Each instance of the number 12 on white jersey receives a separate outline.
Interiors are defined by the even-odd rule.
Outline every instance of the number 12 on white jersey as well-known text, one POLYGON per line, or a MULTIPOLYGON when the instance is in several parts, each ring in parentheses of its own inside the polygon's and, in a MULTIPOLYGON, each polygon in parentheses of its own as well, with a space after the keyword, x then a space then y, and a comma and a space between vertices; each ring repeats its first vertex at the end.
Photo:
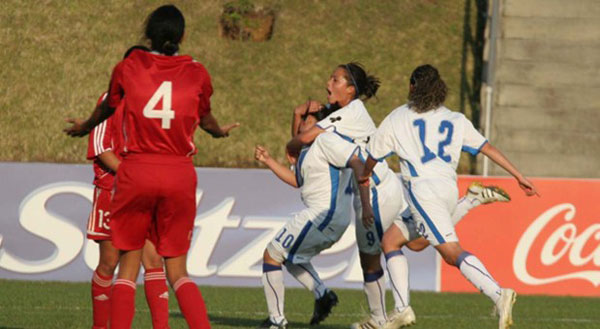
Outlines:
POLYGON ((155 92, 143 109, 143 113, 144 117, 152 119, 162 119, 161 125, 162 129, 170 129, 171 125, 171 120, 173 120, 175 116, 175 113, 172 109, 172 81, 163 81, 159 88, 155 92), (155 106, 159 103, 162 98, 162 109, 155 109, 155 106))

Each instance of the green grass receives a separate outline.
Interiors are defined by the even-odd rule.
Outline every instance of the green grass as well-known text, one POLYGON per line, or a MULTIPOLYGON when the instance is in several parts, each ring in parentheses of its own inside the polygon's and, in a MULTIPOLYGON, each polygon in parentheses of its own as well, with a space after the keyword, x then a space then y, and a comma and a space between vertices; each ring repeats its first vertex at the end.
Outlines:
MULTIPOLYGON (((85 328, 91 325, 91 303, 89 295, 90 285, 85 283, 36 282, 0 280, 0 328, 85 328)), ((491 303, 484 295, 415 292, 411 294, 412 305, 417 315, 417 324, 411 328, 446 329, 474 329, 497 328, 497 319, 490 317, 491 303)), ((596 298, 553 297, 541 296, 519 296, 514 310, 515 328, 540 329, 565 328, 591 329, 600 327, 600 315, 597 311, 600 304, 600 300, 596 298)), ((267 315, 262 288, 202 287, 202 292, 206 301, 213 328, 255 328, 267 315)), ((340 303, 329 318, 316 328, 332 329, 337 328, 348 328, 351 323, 363 319, 366 315, 367 306, 363 292, 356 290, 336 290, 340 299, 340 303)), ((289 328, 308 328, 307 323, 312 313, 313 301, 312 293, 301 289, 287 289, 286 294, 286 315, 291 324, 289 328)), ((151 324, 141 285, 137 295, 136 315, 133 328, 150 328, 151 324)), ((170 324, 172 329, 188 327, 178 309, 174 294, 170 295, 170 324)), ((391 293, 388 293, 388 307, 392 305, 391 293)))
MULTIPOLYGON (((364 0, 267 0, 254 2, 272 6, 278 11, 272 40, 261 43, 230 41, 218 37, 218 19, 223 1, 175 1, 186 17, 187 28, 182 53, 190 54, 205 65, 212 75, 215 93, 212 99, 214 113, 221 123, 239 121, 243 125, 227 139, 213 140, 201 132, 195 137, 200 150, 194 161, 198 166, 254 167, 253 150, 255 144, 264 144, 282 161, 284 144, 288 139, 291 114, 295 105, 305 102, 308 97, 324 101, 326 80, 337 64, 355 60, 362 62, 369 71, 381 78, 382 84, 377 98, 367 105, 377 124, 394 108, 406 102, 408 76, 418 64, 431 63, 439 68, 450 89, 447 106, 471 115, 471 104, 460 100, 466 89, 464 77, 470 81, 473 71, 473 51, 462 44, 466 36, 475 36, 475 0, 439 0, 433 1, 387 0, 370 1, 364 0)), ((0 139, 0 161, 85 162, 86 139, 69 139, 61 133, 65 117, 85 117, 91 111, 97 98, 107 87, 111 70, 128 47, 140 42, 143 21, 147 15, 164 1, 86 0, 32 1, 4 0, 0 2, 0 139)))

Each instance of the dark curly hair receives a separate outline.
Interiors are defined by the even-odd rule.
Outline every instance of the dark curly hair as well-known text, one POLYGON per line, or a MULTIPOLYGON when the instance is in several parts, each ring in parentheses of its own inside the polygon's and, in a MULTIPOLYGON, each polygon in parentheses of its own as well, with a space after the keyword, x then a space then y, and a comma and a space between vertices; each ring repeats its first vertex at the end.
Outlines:
POLYGON ((183 38, 185 26, 185 20, 183 15, 179 9, 173 5, 165 5, 158 8, 151 13, 146 20, 144 36, 151 42, 151 49, 170 56, 175 54, 179 49, 179 44, 183 38))
POLYGON ((416 68, 411 75, 410 80, 411 88, 408 95, 409 103, 409 107, 417 113, 423 113, 437 108, 444 103, 447 93, 447 87, 436 68, 428 64, 426 64, 416 68))
POLYGON ((372 75, 367 74, 364 68, 360 63, 356 62, 349 62, 351 63, 337 65, 338 67, 345 70, 345 77, 349 84, 354 86, 355 90, 355 94, 354 98, 358 98, 364 96, 363 100, 366 100, 376 95, 378 89, 380 85, 380 80, 376 77, 372 75))

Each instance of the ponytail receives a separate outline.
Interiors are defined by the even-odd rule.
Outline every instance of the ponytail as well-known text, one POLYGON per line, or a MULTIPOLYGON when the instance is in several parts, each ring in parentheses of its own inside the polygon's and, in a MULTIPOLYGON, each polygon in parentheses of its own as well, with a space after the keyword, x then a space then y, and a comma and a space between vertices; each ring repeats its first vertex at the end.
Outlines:
POLYGON ((350 84, 354 86, 355 90, 354 98, 361 98, 362 95, 363 100, 367 100, 376 95, 378 89, 380 85, 380 80, 376 77, 372 75, 367 74, 364 68, 360 63, 356 62, 352 62, 345 64, 337 66, 343 68, 346 73, 346 79, 350 84))

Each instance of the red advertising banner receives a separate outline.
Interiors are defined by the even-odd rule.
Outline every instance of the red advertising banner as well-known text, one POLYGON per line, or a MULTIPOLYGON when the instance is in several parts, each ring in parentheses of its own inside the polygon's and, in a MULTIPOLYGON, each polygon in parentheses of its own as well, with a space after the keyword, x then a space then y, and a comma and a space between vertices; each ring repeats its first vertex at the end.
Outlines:
MULTIPOLYGON (((457 226, 456 230, 462 247, 479 258, 502 287, 509 287, 522 294, 564 295, 583 296, 600 296, 600 180, 558 179, 533 179, 542 197, 526 197, 513 178, 485 178, 469 176, 459 177, 459 191, 464 192, 472 181, 477 180, 487 185, 499 185, 511 195, 512 201, 479 206, 467 214, 457 226)), ((440 290, 447 292, 475 292, 476 290, 460 273, 456 268, 447 265, 441 260, 440 290)))

